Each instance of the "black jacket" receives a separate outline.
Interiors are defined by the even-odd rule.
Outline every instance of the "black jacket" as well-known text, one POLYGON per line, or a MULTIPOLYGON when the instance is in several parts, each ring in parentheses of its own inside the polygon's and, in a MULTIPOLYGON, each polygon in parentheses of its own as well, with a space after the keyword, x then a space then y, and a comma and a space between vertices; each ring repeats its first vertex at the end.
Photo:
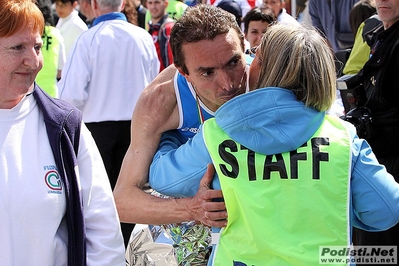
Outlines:
POLYGON ((377 157, 399 156, 399 60, 399 22, 397 22, 385 31, 382 25, 367 33, 366 37, 367 41, 371 48, 372 54, 371 58, 365 64, 361 73, 363 77, 363 83, 367 97, 367 102, 365 106, 371 110, 371 115, 373 119, 372 126, 372 137, 367 139, 377 157))

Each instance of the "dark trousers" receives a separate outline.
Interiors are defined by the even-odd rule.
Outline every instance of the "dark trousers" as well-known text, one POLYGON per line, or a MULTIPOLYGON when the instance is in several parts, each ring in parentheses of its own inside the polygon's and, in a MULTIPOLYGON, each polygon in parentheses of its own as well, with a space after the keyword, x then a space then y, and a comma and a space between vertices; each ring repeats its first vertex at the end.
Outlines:
MULTIPOLYGON (((105 166, 112 189, 114 189, 120 170, 123 159, 130 144, 130 121, 104 121, 106 122, 86 123, 87 128, 89 129, 95 141, 100 153, 105 166)), ((125 248, 127 246, 131 233, 134 227, 134 224, 121 223, 121 228, 125 244, 125 248)))
MULTIPOLYGON (((399 249, 399 223, 393 227, 385 231, 379 232, 368 232, 360 229, 354 228, 353 233, 353 239, 354 245, 369 246, 397 246, 399 249)), ((379 163, 383 164, 386 168, 388 172, 392 174, 397 182, 399 181, 399 155, 398 157, 378 158, 379 163)), ((395 259, 395 264, 388 264, 391 265, 398 265, 398 256, 395 259)), ((389 265, 387 264, 378 264, 378 266, 385 265, 389 265)), ((355 264, 358 266, 367 264, 355 264)), ((370 263, 366 265, 371 265, 370 263)))

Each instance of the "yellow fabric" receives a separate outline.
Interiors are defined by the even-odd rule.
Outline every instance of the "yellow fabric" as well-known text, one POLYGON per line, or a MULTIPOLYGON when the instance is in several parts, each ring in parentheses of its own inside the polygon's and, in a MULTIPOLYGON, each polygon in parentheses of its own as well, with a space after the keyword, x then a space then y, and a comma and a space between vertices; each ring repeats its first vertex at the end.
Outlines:
POLYGON ((57 97, 57 82, 58 60, 60 48, 60 42, 59 42, 61 34, 60 34, 59 30, 54 27, 50 26, 45 26, 45 30, 42 37, 43 43, 42 51, 44 64, 42 69, 38 74, 35 81, 46 93, 53 97, 57 97))
POLYGON ((355 41, 349 57, 347 61, 343 70, 343 74, 354 74, 358 73, 360 69, 362 69, 364 65, 368 60, 370 56, 370 48, 365 41, 363 41, 362 33, 364 28, 365 24, 366 23, 362 22, 359 27, 357 33, 355 37, 355 41))
POLYGON ((310 140, 295 151, 268 156, 252 152, 238 143, 230 139, 228 135, 219 128, 214 119, 207 120, 204 124, 203 129, 205 142, 211 156, 220 181, 229 217, 227 226, 221 233, 213 265, 233 265, 233 261, 251 265, 285 265, 300 266, 319 265, 319 246, 346 246, 350 243, 349 212, 349 170, 351 157, 350 139, 346 130, 337 118, 327 116, 321 126, 310 140))

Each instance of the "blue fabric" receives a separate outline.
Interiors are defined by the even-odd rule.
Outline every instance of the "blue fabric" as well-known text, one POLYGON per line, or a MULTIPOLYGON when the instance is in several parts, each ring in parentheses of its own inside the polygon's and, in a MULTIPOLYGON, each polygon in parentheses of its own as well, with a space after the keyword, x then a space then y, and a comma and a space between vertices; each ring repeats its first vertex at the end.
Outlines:
POLYGON ((245 58, 246 62, 247 65, 251 65, 251 64, 254 59, 254 57, 252 57, 248 54, 245 54, 245 58))
MULTIPOLYGON (((189 87, 189 84, 184 76, 178 73, 177 80, 177 87, 179 95, 177 100, 180 104, 182 109, 182 114, 183 122, 182 126, 178 130, 178 131, 186 141, 191 138, 199 131, 199 127, 201 124, 198 111, 198 104, 196 99, 189 87)), ((209 119, 209 118, 213 117, 213 113, 208 112, 208 111, 201 107, 200 109, 203 115, 205 120, 209 119)))
POLYGON ((122 13, 118 12, 112 12, 114 13, 110 13, 102 15, 96 18, 93 22, 92 26, 94 26, 102 22, 109 20, 122 20, 127 21, 127 20, 126 16, 122 13))
POLYGON ((335 52, 339 50, 353 46, 354 40, 354 35, 351 29, 349 19, 349 13, 354 4, 360 0, 309 0, 308 3, 310 16, 312 21, 312 25, 319 29, 326 37, 330 41, 331 45, 335 52))

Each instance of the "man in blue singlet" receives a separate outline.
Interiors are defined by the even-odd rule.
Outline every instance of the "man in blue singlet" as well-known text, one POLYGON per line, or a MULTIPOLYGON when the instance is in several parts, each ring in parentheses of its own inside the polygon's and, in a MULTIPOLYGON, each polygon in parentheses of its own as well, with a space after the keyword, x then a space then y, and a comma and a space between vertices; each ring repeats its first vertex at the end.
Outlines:
POLYGON ((208 118, 213 116, 215 111, 223 104, 234 97, 249 90, 250 81, 244 51, 244 36, 233 15, 223 10, 210 5, 198 5, 187 10, 184 14, 175 24, 171 33, 171 43, 174 59, 174 65, 170 66, 157 76, 154 80, 142 93, 137 103, 132 119, 131 143, 124 160, 120 174, 114 192, 116 202, 121 221, 132 223, 155 224, 167 224, 195 220, 199 221, 210 226, 223 227, 227 216, 223 202, 211 202, 211 199, 223 197, 220 190, 208 190, 207 186, 214 173, 209 173, 208 180, 204 179, 203 186, 193 198, 171 199, 160 199, 145 193, 142 189, 148 179, 149 166, 157 149, 162 133, 171 130, 178 130, 182 138, 186 141, 197 133, 200 124, 208 118))

